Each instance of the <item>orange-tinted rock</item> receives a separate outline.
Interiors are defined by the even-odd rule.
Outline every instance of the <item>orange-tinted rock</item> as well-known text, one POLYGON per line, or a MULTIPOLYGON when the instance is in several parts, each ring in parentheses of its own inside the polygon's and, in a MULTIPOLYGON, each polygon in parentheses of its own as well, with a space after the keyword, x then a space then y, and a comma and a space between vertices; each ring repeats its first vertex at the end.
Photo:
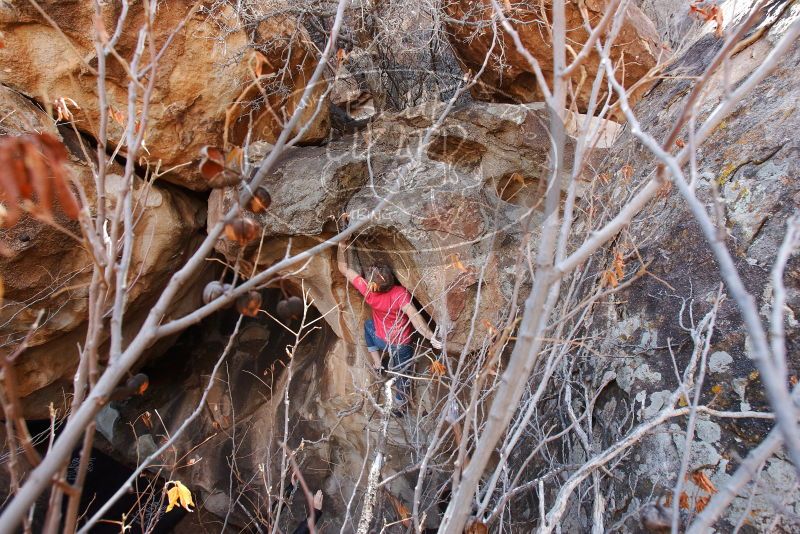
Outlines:
MULTIPOLYGON (((194 164, 203 145, 223 146, 227 112, 231 123, 229 141, 239 145, 244 141, 250 116, 254 119, 251 139, 274 142, 283 122, 294 110, 316 63, 315 52, 305 32, 289 19, 277 17, 265 21, 249 36, 231 7, 201 8, 186 20, 193 1, 176 0, 159 4, 154 30, 156 48, 160 50, 172 38, 158 62, 145 139, 146 153, 141 154, 153 163, 161 160, 162 170, 189 163, 165 175, 164 179, 198 190, 209 188, 194 164), (263 80, 274 80, 260 89, 253 81, 253 72, 260 72, 263 80), (254 47, 262 50, 258 67, 254 47), (268 106, 263 103, 262 90, 269 95, 268 106)), ((4 34, 0 57, 0 82, 21 92, 47 107, 60 98, 70 98, 80 109, 69 104, 78 128, 96 138, 99 127, 99 104, 97 84, 97 59, 93 39, 94 3, 58 0, 40 4, 50 17, 57 22, 63 34, 55 29, 26 1, 0 4, 0 31, 4 34)), ((118 60, 108 55, 106 80, 108 104, 120 121, 109 120, 109 137, 115 145, 124 135, 124 121, 127 116, 128 74, 118 60)), ((128 62, 132 59, 144 16, 141 2, 132 3, 115 50, 128 62)), ((306 122, 313 122, 303 138, 308 142, 325 138, 328 126, 327 105, 314 117, 317 102, 324 89, 324 83, 318 88, 297 130, 306 122)), ((101 19, 108 33, 112 35, 121 11, 121 2, 103 3, 101 19)), ((144 69, 151 61, 146 49, 138 69, 144 69)))
MULTIPOLYGON (((510 35, 497 24, 500 32, 489 62, 479 81, 472 89, 473 96, 479 100, 510 103, 525 103, 544 100, 537 85, 533 69, 525 58, 518 52, 510 35)), ((445 3, 447 33, 456 56, 465 71, 474 74, 480 70, 493 41, 493 30, 490 22, 493 8, 491 0, 454 0, 445 3)), ((626 88, 631 88, 655 66, 663 50, 654 25, 637 6, 630 5, 627 10, 624 23, 610 54, 620 74, 620 80, 626 88)), ((523 45, 537 60, 549 85, 553 77, 552 48, 545 24, 550 22, 552 3, 548 0, 514 4, 504 14, 512 21, 523 45)), ((573 0, 566 2, 567 39, 576 54, 589 35, 583 27, 583 18, 578 6, 584 3, 593 27, 603 17, 607 0, 588 0, 580 2, 573 0)), ((586 111, 595 75, 599 67, 599 55, 594 51, 572 78, 577 107, 582 112, 586 111)), ((651 86, 652 82, 638 86, 631 94, 632 104, 651 86)), ((599 101, 605 99, 607 83, 602 85, 599 101)), ((568 62, 572 54, 568 50, 568 62)))
MULTIPOLYGON (((39 327, 31 338, 29 347, 16 361, 18 388, 27 417, 39 418, 48 416, 47 405, 51 401, 60 407, 79 358, 78 344, 84 345, 88 305, 89 284, 92 278, 92 259, 81 243, 57 229, 25 214, 13 227, 0 230, 0 241, 10 252, 8 257, 0 258, 0 274, 5 286, 5 295, 0 307, 0 347, 13 348, 28 332, 39 312, 44 311, 39 327)), ((125 334, 135 329, 169 277, 185 261, 185 255, 197 245, 195 234, 204 221, 203 204, 172 186, 149 185, 135 177, 133 195, 137 201, 135 234, 131 268, 132 280, 128 293, 125 334)), ((6 119, 0 124, 0 136, 17 135, 33 131, 45 132, 57 138, 61 137, 51 118, 27 99, 0 85, 0 115, 6 119)), ((65 167, 68 175, 85 189, 90 202, 97 201, 91 169, 73 154, 65 167)), ((122 169, 114 164, 107 176, 107 208, 112 213, 122 187, 122 169)), ((81 236, 78 224, 55 211, 56 222, 76 236, 81 236)), ((187 304, 190 309, 200 303, 201 290, 189 289, 193 293, 188 300, 183 293, 176 301, 176 307, 187 304)), ((65 139, 72 149, 74 140, 65 139)), ((171 312, 181 314, 174 307, 171 312)))

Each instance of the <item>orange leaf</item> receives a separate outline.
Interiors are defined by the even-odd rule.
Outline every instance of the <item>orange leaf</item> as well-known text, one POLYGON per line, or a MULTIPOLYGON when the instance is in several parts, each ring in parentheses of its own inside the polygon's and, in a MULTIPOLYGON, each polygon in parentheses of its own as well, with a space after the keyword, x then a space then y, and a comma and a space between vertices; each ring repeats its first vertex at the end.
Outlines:
POLYGON ((77 219, 80 209, 79 204, 68 184, 69 180, 65 171, 65 166, 68 157, 67 152, 63 144, 56 139, 46 134, 41 134, 40 140, 48 157, 53 177, 53 184, 57 198, 65 215, 72 219, 77 219))
POLYGON ((112 107, 109 109, 109 113, 113 120, 120 126, 124 125, 125 121, 125 113, 116 109, 112 107))
POLYGON ((692 473, 691 477, 694 483, 700 488, 710 494, 715 494, 717 491, 717 489, 708 477, 703 471, 699 470, 692 473))
POLYGON ((241 150, 236 147, 226 155, 220 148, 212 146, 203 146, 200 151, 200 157, 199 170, 202 177, 206 180, 212 188, 218 188, 230 186, 237 184, 240 180, 241 176, 237 168, 233 168, 227 163, 241 161, 241 150))
POLYGON ((238 297, 236 304, 236 309, 241 314, 248 317, 256 317, 259 313, 262 300, 261 294, 257 290, 252 290, 238 297))
POLYGON ((486 524, 478 520, 475 520, 469 524, 465 530, 465 534, 488 534, 489 530, 486 524))
POLYGON ((74 118, 72 113, 69 107, 70 103, 74 108, 81 109, 78 105, 73 99, 66 97, 63 97, 55 99, 54 104, 57 114, 57 121, 68 121, 74 118))
POLYGON ((13 226, 19 218, 21 201, 30 201, 24 207, 30 210, 34 215, 46 220, 52 220, 53 212, 53 192, 58 198, 65 215, 74 219, 78 216, 79 205, 68 184, 69 178, 66 171, 67 153, 61 141, 47 134, 42 133, 0 138, 0 199, 5 203, 4 226, 13 226), (28 208, 31 203, 36 204, 33 209, 28 208))
POLYGON ((195 507, 193 501, 191 492, 182 482, 170 480, 165 483, 165 488, 167 493, 168 503, 166 510, 167 513, 175 507, 183 508, 189 512, 193 512, 195 507))
POLYGON ((410 512, 406 506, 396 497, 390 493, 386 492, 403 526, 407 528, 411 526, 410 512))
POLYGON ((620 170, 622 174, 624 179, 627 181, 629 181, 633 175, 634 171, 634 170, 633 166, 629 164, 626 164, 622 166, 620 170))
POLYGON ((446 372, 446 368, 444 364, 439 360, 435 360, 430 364, 429 369, 430 373, 435 376, 443 376, 446 372))
POLYGON ((258 187, 253 193, 253 195, 247 204, 247 209, 255 213, 261 213, 267 210, 271 204, 271 196, 267 190, 263 187, 258 187))
POLYGON ((617 251, 615 254, 615 258, 613 264, 614 272, 618 280, 619 279, 624 278, 624 258, 621 252, 617 251))
POLYGON ((459 256, 456 254, 451 254, 450 257, 452 266, 463 272, 467 272, 466 268, 460 260, 459 256))
POLYGON ((243 218, 238 218, 226 224, 224 228, 224 232, 227 239, 238 242, 239 244, 243 246, 252 241, 258 237, 260 229, 259 225, 251 219, 243 218))
POLYGON ((704 497, 699 497, 696 499, 695 506, 695 511, 698 512, 702 512, 705 508, 710 500, 710 496, 702 496, 704 497))
POLYGON ((200 172, 203 177, 208 180, 212 180, 225 169, 225 159, 223 153, 219 148, 210 146, 203 146, 200 151, 201 158, 200 165, 200 172))
POLYGON ((716 4, 706 7, 700 7, 701 0, 696 0, 690 7, 690 11, 702 18, 707 22, 715 21, 716 25, 715 34, 718 37, 722 37, 723 33, 722 29, 724 24, 723 13, 720 7, 716 4))
POLYGON ((337 63, 341 66, 347 58, 349 54, 343 49, 339 48, 337 52, 337 63))
POLYGON ((137 395, 143 395, 147 390, 149 386, 149 380, 145 374, 144 377, 145 378, 141 378, 135 383, 138 384, 136 391, 137 395))
POLYGON ((519 173, 515 172, 511 175, 511 179, 518 183, 519 185, 523 187, 526 185, 525 182, 523 175, 519 173))
POLYGON ((682 509, 689 509, 689 498, 687 493, 683 491, 680 495, 679 500, 679 507, 682 509))
POLYGON ((28 175, 38 201, 39 207, 39 214, 48 220, 52 218, 52 213, 51 209, 52 201, 52 192, 50 186, 49 174, 41 153, 38 147, 31 143, 23 143, 21 147, 23 152, 24 163, 28 171, 28 175))
POLYGON ((618 287, 618 279, 615 273, 610 270, 605 270, 601 275, 601 287, 611 286, 615 288, 618 287))
POLYGON ((152 424, 152 420, 151 415, 149 411, 147 411, 142 414, 142 420, 143 424, 149 429, 152 429, 153 425, 152 424))

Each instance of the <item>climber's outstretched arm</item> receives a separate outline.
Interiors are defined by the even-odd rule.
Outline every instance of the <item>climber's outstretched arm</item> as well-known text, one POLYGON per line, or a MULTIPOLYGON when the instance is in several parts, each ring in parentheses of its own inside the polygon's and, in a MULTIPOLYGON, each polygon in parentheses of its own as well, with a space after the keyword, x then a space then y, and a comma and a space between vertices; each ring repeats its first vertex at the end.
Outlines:
POLYGON ((341 241, 338 243, 337 258, 337 262, 339 271, 347 278, 348 282, 352 282, 359 274, 347 266, 345 254, 345 249, 347 245, 345 242, 341 241))
POLYGON ((428 326, 425 320, 416 308, 411 302, 402 307, 403 312, 406 313, 415 329, 423 336, 430 341, 431 345, 437 350, 442 348, 442 344, 435 336, 428 326))

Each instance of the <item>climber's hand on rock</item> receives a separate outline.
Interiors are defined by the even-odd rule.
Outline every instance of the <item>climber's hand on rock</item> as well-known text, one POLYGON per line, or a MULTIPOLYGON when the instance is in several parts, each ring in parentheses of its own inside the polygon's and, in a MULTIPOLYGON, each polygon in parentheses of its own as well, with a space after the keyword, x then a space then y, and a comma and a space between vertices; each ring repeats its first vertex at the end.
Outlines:
POLYGON ((317 491, 314 496, 313 501, 314 509, 319 510, 323 509, 322 508, 323 498, 323 494, 321 490, 317 490, 317 491))
POLYGON ((443 346, 442 342, 435 337, 430 338, 430 343, 434 349, 438 350, 442 349, 443 346))

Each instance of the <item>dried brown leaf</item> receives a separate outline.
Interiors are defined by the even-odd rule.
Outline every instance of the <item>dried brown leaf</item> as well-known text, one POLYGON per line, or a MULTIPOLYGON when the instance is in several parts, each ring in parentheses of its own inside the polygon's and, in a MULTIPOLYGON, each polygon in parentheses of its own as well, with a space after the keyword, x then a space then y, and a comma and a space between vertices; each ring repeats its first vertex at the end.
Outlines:
POLYGON ((53 219, 53 192, 58 198, 64 214, 73 219, 77 217, 80 205, 69 187, 66 169, 67 155, 66 149, 60 141, 48 134, 30 134, 0 139, 0 200, 4 201, 6 213, 2 225, 11 226, 17 222, 21 211, 20 204, 31 211, 33 215, 49 221, 53 219))
POLYGON ((387 492, 387 495, 392 504, 399 519, 403 526, 407 528, 411 526, 411 515, 407 507, 396 497, 390 493, 387 492))
POLYGON ((247 208, 250 211, 257 214, 266 211, 270 206, 272 201, 271 196, 267 190, 263 187, 258 187, 253 193, 252 198, 248 201, 247 208))
POLYGON ((632 178, 634 171, 634 167, 630 164, 626 164, 622 166, 620 170, 625 181, 628 182, 632 178))
POLYGON ((446 368, 444 364, 439 360, 435 360, 430 364, 429 369, 430 373, 435 376, 443 376, 446 372, 446 368))

